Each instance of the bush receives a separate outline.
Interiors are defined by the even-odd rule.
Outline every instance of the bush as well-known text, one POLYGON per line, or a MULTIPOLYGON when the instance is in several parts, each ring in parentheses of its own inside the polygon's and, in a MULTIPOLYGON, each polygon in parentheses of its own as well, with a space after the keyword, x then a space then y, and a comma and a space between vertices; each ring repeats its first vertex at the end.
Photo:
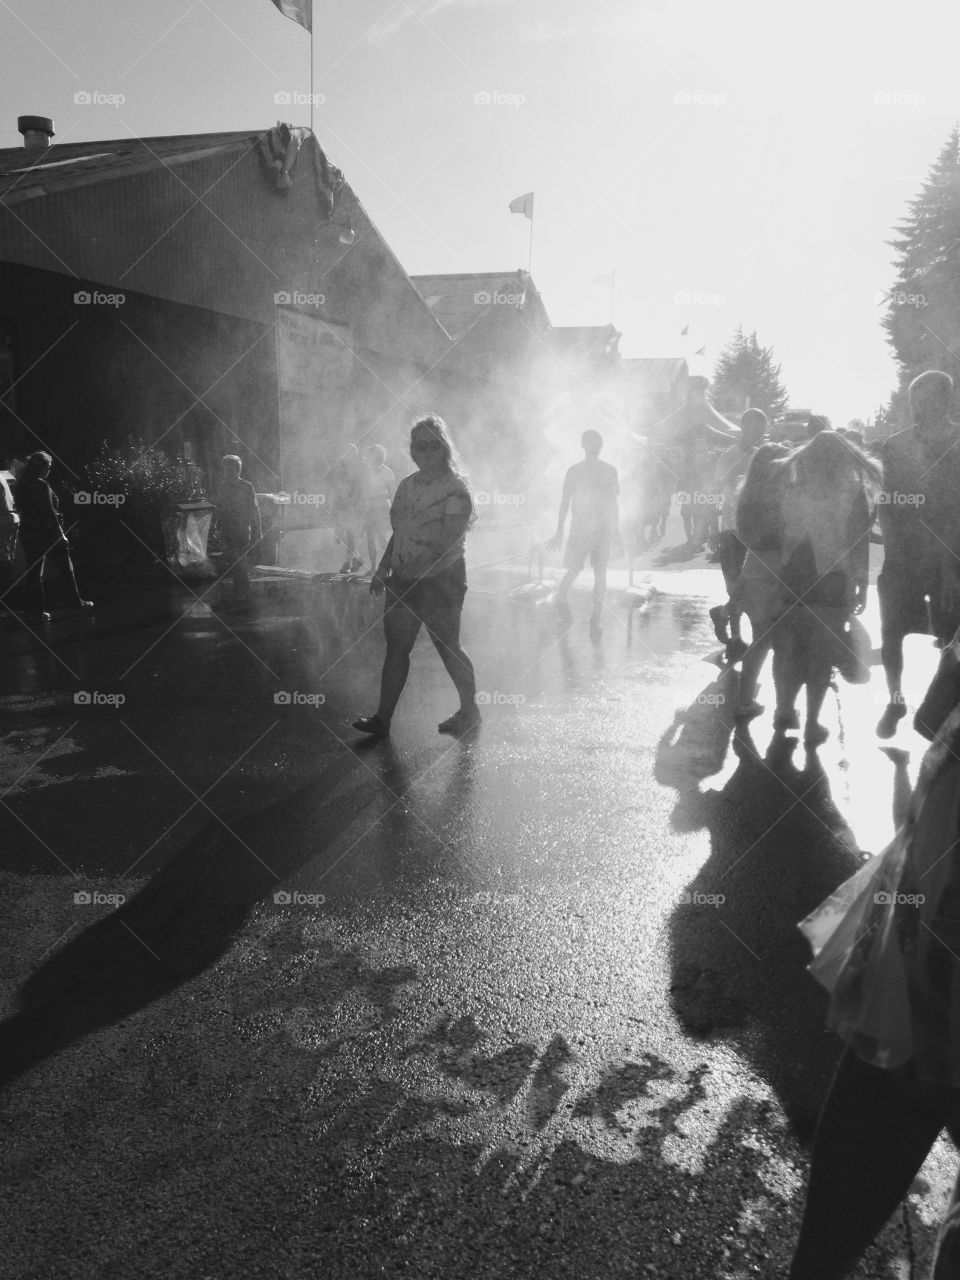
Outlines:
POLYGON ((177 503, 204 500, 200 468, 181 457, 172 457, 158 447, 131 443, 123 448, 112 447, 104 440, 93 460, 83 470, 83 480, 92 494, 123 496, 122 504, 95 502, 78 507, 83 529, 82 542, 89 558, 102 569, 114 572, 123 564, 133 565, 154 558, 165 561, 164 522, 177 515, 177 503))

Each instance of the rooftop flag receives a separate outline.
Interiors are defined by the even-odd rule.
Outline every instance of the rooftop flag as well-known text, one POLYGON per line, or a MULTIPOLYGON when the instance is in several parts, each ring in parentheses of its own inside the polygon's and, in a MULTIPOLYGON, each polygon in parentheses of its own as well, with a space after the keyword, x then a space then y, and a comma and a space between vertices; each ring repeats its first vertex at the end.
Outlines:
POLYGON ((694 354, 698 356, 706 356, 706 347, 704 346, 697 350, 694 354))
POLYGON ((689 324, 684 326, 681 330, 681 336, 687 336, 689 332, 689 324))
POLYGON ((532 221, 533 217, 534 203, 534 192, 529 192, 511 201, 509 207, 510 213, 520 213, 532 221))
POLYGON ((312 6, 313 0, 270 0, 283 15, 299 24, 312 33, 312 6))

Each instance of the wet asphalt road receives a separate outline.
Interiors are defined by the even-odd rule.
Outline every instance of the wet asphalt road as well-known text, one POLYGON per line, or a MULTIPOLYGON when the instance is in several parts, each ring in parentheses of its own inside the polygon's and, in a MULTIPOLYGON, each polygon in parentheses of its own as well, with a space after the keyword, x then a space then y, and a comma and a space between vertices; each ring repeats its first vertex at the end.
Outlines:
MULTIPOLYGON (((551 609, 509 596, 519 579, 501 571, 473 575, 464 630, 486 701, 483 728, 458 743, 435 733, 455 704, 434 652, 421 640, 390 742, 358 742, 348 723, 373 708, 382 647, 375 606, 361 586, 262 576, 253 613, 227 614, 183 592, 158 592, 33 636, 6 628, 0 690, 0 836, 4 1223, 0 1231, 2 1277, 616 1277, 782 1277, 797 1224, 811 1128, 837 1053, 795 924, 893 833, 893 803, 914 777, 923 743, 904 727, 887 755, 872 734, 883 703, 879 681, 829 697, 830 742, 816 753, 773 738, 769 714, 734 734, 730 710, 736 686, 710 659, 718 650, 705 615, 720 578, 698 564, 654 573, 657 596, 631 616, 618 578, 600 639, 590 639, 584 591, 565 630, 551 609)), ((955 1164, 953 1148, 938 1145, 910 1199, 856 1274, 873 1278, 920 1275, 955 1164)), ((918 697, 936 662, 928 640, 908 647, 909 694, 918 697)))

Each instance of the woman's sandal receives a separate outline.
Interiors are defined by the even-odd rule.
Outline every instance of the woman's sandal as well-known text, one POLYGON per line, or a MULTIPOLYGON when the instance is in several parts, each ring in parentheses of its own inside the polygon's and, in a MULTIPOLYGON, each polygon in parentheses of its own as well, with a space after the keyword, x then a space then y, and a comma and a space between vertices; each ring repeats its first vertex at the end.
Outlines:
POLYGON ((389 735, 390 729, 389 724, 384 722, 376 715, 369 717, 362 717, 353 722, 353 728, 365 734, 375 737, 384 737, 389 735))
POLYGON ((471 713, 462 709, 438 725, 438 732, 458 736, 478 726, 481 722, 480 712, 475 710, 471 713))

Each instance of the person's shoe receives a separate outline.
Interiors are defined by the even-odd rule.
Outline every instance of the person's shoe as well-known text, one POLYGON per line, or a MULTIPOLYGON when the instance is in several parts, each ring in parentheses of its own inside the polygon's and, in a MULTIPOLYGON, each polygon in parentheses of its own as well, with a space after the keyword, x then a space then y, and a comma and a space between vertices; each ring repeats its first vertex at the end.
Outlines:
POLYGON ((339 574, 349 574, 352 570, 352 566, 353 562, 352 559, 347 559, 338 571, 339 574))
POLYGON ((709 611, 709 615, 714 628, 716 638, 723 644, 730 642, 729 623, 729 615, 726 606, 714 606, 709 611))
POLYGON ((876 729, 876 735, 882 739, 891 739, 895 734, 899 721, 907 715, 907 709, 902 697, 900 700, 891 700, 885 709, 876 729))
POLYGON ((25 615, 27 621, 35 623, 45 623, 51 621, 51 614, 45 611, 40 613, 30 614, 25 615))
POLYGON ((775 729, 784 730, 799 729, 799 715, 796 709, 788 711, 779 711, 775 713, 773 722, 775 729))
POLYGON ((804 731, 803 740, 805 746, 815 747, 823 744, 830 737, 830 730, 819 722, 807 723, 804 731))
POLYGON ((88 611, 94 609, 94 602, 87 600, 80 600, 76 605, 72 606, 71 611, 88 611))
POLYGON ((389 723, 381 720, 378 715, 368 717, 361 717, 354 721, 352 727, 357 730, 372 737, 384 737, 389 735, 390 729, 389 723))
POLYGON ((475 707, 471 709, 462 708, 452 716, 438 725, 438 729, 440 733, 460 736, 472 729, 476 728, 481 722, 481 714, 475 707))

